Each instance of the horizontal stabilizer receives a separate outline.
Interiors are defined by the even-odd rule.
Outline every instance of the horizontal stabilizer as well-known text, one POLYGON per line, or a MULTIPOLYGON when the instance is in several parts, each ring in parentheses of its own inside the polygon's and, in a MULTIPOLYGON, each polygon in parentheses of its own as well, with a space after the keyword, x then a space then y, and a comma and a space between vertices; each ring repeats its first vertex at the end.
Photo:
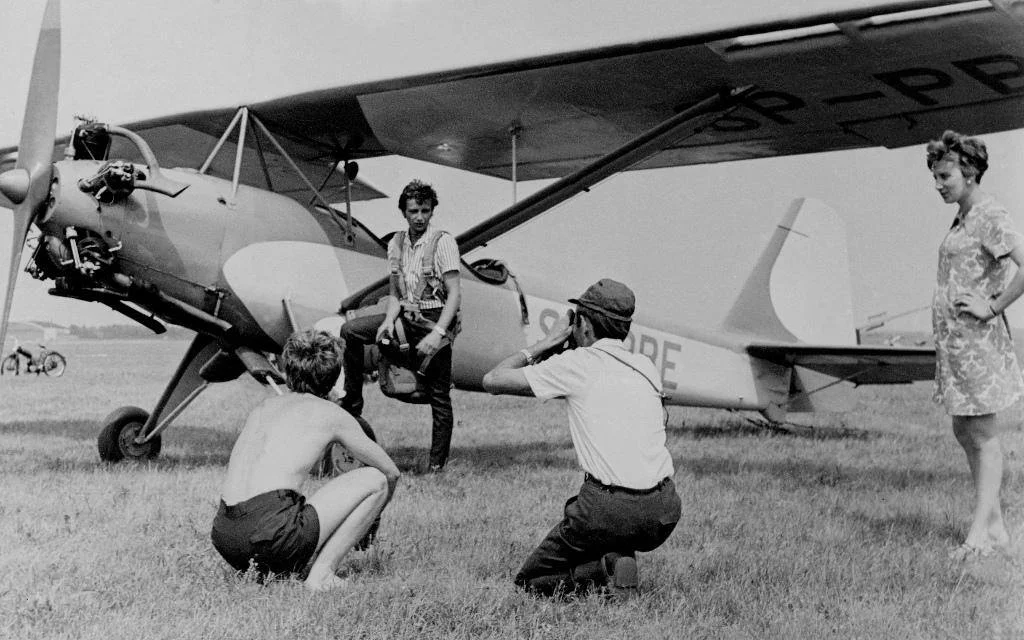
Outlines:
POLYGON ((907 348, 876 346, 827 346, 803 344, 768 343, 752 343, 745 348, 751 356, 778 364, 801 367, 856 384, 894 384, 935 379, 935 352, 933 348, 907 348))

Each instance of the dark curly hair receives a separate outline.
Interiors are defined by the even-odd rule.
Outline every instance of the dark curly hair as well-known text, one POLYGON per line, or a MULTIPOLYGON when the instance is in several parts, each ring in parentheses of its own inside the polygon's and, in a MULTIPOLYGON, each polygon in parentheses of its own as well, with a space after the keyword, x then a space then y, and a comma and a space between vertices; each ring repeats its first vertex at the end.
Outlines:
POLYGON ((398 208, 404 213, 406 208, 406 204, 410 199, 422 203, 430 203, 432 208, 436 208, 439 202, 436 192, 432 186, 417 179, 414 179, 405 187, 399 197, 398 208))
POLYGON ((988 167, 988 153, 985 143, 977 138, 966 136, 947 129, 942 135, 940 139, 931 141, 927 147, 927 165, 930 170, 938 162, 954 154, 963 175, 967 177, 974 177, 979 184, 988 167))
POLYGON ((325 332, 316 330, 304 330, 291 335, 285 343, 281 356, 282 363, 288 388, 297 393, 308 393, 325 399, 336 383, 342 369, 343 355, 343 344, 336 338, 325 332))

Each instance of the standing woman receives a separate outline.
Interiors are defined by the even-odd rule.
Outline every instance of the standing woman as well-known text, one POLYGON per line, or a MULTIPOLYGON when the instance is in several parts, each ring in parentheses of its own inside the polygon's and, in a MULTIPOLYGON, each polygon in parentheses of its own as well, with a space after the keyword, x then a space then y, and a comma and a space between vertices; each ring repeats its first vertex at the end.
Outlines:
POLYGON ((941 139, 930 142, 927 148, 927 163, 943 201, 958 207, 953 224, 940 246, 937 279, 932 308, 936 353, 936 402, 941 402, 952 418, 954 435, 966 453, 974 484, 976 501, 972 523, 964 542, 949 554, 956 561, 990 554, 993 548, 1009 544, 999 499, 1003 467, 997 413, 1008 408, 1024 395, 1024 384, 1004 312, 1024 291, 1024 238, 1013 230, 1007 210, 978 186, 988 166, 988 154, 983 141, 946 130, 941 139))

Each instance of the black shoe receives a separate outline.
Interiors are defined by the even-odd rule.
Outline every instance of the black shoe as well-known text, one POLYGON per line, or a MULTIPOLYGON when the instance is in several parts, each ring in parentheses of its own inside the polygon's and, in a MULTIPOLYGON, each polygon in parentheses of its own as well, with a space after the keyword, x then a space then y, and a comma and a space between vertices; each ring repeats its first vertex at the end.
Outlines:
POLYGON ((609 553, 604 556, 604 564, 609 578, 608 587, 611 593, 620 600, 629 600, 639 595, 639 574, 638 567, 635 557, 616 553, 609 553))

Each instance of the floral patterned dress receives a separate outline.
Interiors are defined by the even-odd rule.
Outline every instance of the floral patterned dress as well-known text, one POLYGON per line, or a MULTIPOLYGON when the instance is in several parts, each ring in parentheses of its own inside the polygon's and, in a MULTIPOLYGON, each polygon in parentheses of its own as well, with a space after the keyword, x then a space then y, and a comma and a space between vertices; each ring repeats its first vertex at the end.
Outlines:
POLYGON ((995 299, 1005 288, 1014 271, 1014 265, 1007 255, 1024 240, 1012 227, 1007 210, 991 197, 986 197, 970 209, 950 230, 940 245, 936 289, 933 297, 932 315, 936 352, 936 379, 934 401, 943 404, 949 415, 979 415, 997 412, 1008 407, 1024 395, 1024 384, 1007 323, 1003 315, 984 322, 970 314, 958 312, 952 304, 959 294, 972 291, 979 292, 989 300, 995 299))

